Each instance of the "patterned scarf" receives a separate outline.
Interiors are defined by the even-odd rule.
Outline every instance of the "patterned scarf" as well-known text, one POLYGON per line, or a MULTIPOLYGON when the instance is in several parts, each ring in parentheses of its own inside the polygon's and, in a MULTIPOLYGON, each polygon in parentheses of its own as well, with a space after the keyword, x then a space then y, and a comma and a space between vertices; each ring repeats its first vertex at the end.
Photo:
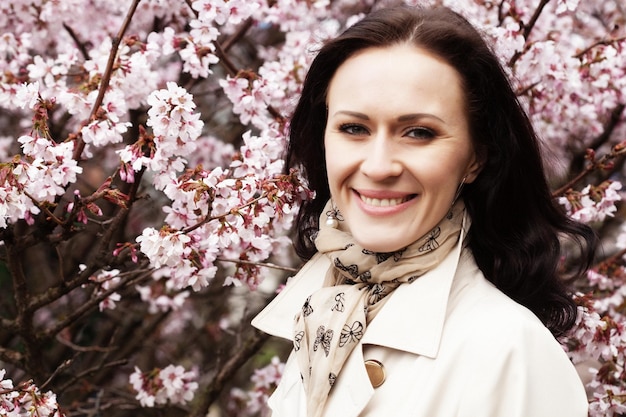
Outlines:
MULTIPOLYGON (((435 228, 412 244, 396 252, 390 253, 375 253, 362 248, 355 242, 351 234, 341 229, 341 223, 337 229, 326 226, 324 217, 320 219, 320 229, 315 241, 318 251, 329 257, 333 266, 328 270, 323 287, 308 297, 295 319, 294 347, 307 397, 307 417, 318 417, 322 416, 329 393, 349 355, 363 337, 368 323, 373 319, 384 303, 387 296, 402 284, 410 283, 439 264, 458 242, 463 219, 464 203, 458 199, 450 212, 435 228)), ((322 213, 332 209, 329 201, 322 213)))

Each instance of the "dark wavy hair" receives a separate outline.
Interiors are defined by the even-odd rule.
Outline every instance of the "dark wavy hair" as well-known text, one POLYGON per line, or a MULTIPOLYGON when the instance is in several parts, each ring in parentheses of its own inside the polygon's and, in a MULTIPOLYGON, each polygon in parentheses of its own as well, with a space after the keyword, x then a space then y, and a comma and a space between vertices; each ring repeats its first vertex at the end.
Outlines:
POLYGON ((316 197, 302 205, 298 216, 295 244, 297 254, 308 260, 316 251, 310 236, 318 229, 319 216, 330 195, 327 179, 324 152, 324 132, 327 119, 326 96, 329 84, 337 68, 357 51, 372 47, 384 47, 407 42, 434 53, 456 69, 462 80, 471 137, 478 155, 484 162, 482 170, 475 181, 465 186, 462 194, 473 223, 468 233, 468 245, 485 277, 511 298, 532 310, 555 335, 561 335, 573 325, 576 317, 576 307, 559 273, 562 235, 571 237, 580 249, 580 261, 575 274, 581 274, 591 265, 597 239, 590 228, 567 217, 553 199, 545 175, 537 137, 529 119, 520 104, 498 59, 475 28, 463 17, 447 8, 441 7, 431 9, 397 6, 375 11, 323 46, 312 63, 304 83, 301 97, 291 118, 290 139, 286 160, 287 169, 294 167, 301 169, 316 197))

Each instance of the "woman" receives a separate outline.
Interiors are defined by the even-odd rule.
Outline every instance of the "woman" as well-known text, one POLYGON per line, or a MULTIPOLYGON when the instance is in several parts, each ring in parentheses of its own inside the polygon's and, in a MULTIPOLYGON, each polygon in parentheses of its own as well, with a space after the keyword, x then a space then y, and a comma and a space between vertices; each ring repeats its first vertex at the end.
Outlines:
POLYGON ((591 261, 595 241, 591 230, 568 219, 553 202, 543 172, 537 138, 496 57, 468 21, 446 8, 424 9, 397 7, 375 11, 323 47, 312 64, 292 119, 287 166, 301 168, 316 196, 299 212, 296 249, 309 262, 252 324, 264 331, 294 341, 281 383, 269 402, 275 416, 556 417, 586 417, 587 405, 584 389, 570 361, 554 338, 572 326, 577 312, 557 272, 561 248, 559 236, 568 235, 582 247, 583 271, 591 261))

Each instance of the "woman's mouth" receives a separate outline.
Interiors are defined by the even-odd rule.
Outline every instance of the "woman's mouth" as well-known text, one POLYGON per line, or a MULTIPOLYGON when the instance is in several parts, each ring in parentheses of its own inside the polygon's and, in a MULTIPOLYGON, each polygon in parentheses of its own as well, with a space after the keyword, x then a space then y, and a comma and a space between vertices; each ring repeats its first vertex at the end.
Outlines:
POLYGON ((359 193, 360 198, 366 205, 376 207, 391 207, 399 205, 408 201, 416 197, 416 194, 410 194, 403 197, 387 198, 378 198, 365 196, 359 193))

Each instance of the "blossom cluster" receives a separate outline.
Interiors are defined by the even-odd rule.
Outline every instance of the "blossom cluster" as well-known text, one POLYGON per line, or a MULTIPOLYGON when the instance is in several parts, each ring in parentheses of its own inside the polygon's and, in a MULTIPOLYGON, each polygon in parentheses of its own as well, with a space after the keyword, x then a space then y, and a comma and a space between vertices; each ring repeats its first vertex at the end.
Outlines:
POLYGON ((16 387, 11 379, 5 379, 6 370, 0 368, 0 415, 6 417, 21 417, 26 416, 49 417, 64 417, 65 415, 61 410, 56 398, 56 395, 50 391, 43 393, 30 381, 18 384, 16 387))
MULTIPOLYGON (((45 137, 40 136, 36 131, 29 135, 20 136, 17 140, 21 145, 22 157, 17 156, 11 161, 0 164, 0 228, 5 228, 10 223, 23 219, 32 224, 34 215, 40 213, 42 204, 54 202, 56 197, 65 193, 65 187, 77 181, 77 175, 81 174, 83 169, 79 166, 73 156, 74 143, 68 142, 57 144, 45 137)), ((36 123, 43 124, 45 129, 46 115, 45 104, 36 101, 33 106, 36 110, 36 123)))
POLYGON ((121 299, 121 295, 117 292, 112 292, 103 296, 104 293, 110 292, 109 290, 117 289, 121 282, 120 271, 116 269, 106 271, 102 271, 96 275, 90 277, 90 281, 94 283, 97 287, 97 288, 94 294, 95 297, 103 297, 103 300, 99 302, 99 308, 101 312, 107 309, 115 309, 116 305, 121 299))
POLYGON ((129 380, 133 388, 137 392, 136 399, 145 407, 152 407, 169 403, 183 405, 193 400, 198 384, 195 380, 197 376, 195 371, 187 371, 181 366, 169 365, 162 369, 155 369, 149 372, 142 372, 139 368, 135 367, 135 371, 131 374, 129 380))
POLYGON ((609 314, 600 315, 603 310, 602 306, 596 304, 589 295, 578 294, 575 298, 579 306, 579 312, 574 330, 562 341, 571 358, 587 381, 586 387, 591 394, 589 411, 591 416, 616 416, 623 415, 626 411, 625 397, 626 391, 622 382, 626 376, 626 356, 623 347, 626 343, 626 327, 624 321, 615 321, 609 314))
POLYGON ((233 388, 230 393, 229 405, 228 407, 230 415, 235 416, 254 416, 252 415, 264 416, 268 415, 266 404, 269 397, 279 383, 283 373, 284 365, 276 355, 271 359, 270 363, 262 368, 256 369, 250 379, 252 386, 251 390, 246 391, 240 388, 233 388))
POLYGON ((604 221, 608 217, 613 217, 617 210, 616 203, 622 200, 621 196, 618 191, 622 189, 622 184, 618 181, 606 181, 596 186, 591 184, 584 187, 581 191, 569 190, 566 195, 559 198, 559 203, 565 207, 569 216, 578 221, 585 223, 600 222, 604 221))

